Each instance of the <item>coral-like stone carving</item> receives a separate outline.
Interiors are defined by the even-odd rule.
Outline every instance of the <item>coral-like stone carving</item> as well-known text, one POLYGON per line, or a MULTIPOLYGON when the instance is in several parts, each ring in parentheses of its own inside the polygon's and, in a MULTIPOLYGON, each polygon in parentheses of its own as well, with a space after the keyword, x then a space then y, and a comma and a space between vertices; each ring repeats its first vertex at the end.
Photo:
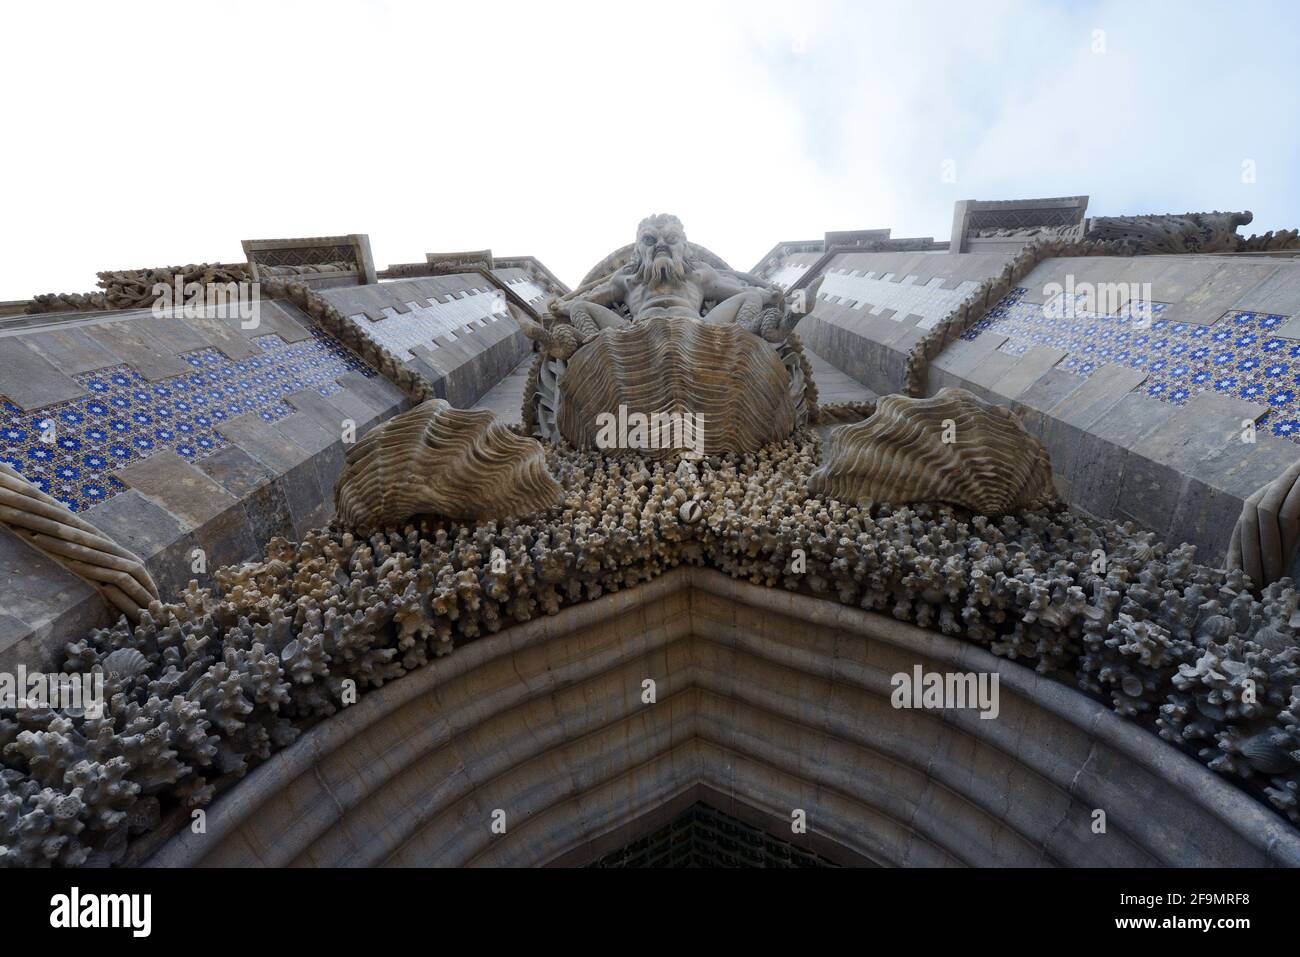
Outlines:
POLYGON ((1086 219, 1081 226, 1083 240, 1119 243, 1133 254, 1236 252, 1240 241, 1236 231, 1238 226, 1248 224, 1254 219, 1251 212, 1215 212, 1161 215, 1100 217, 1086 219))
POLYGON ((1249 212, 1214 212, 1205 213, 1163 214, 1087 218, 1074 225, 1067 225, 972 229, 968 235, 985 238, 1018 238, 1039 241, 1096 242, 1115 243, 1119 254, 1136 255, 1224 252, 1238 252, 1246 241, 1236 233, 1237 227, 1251 222, 1254 216, 1249 212))
POLYGON ((559 502, 560 488, 548 472, 540 444, 497 423, 492 412, 457 410, 441 399, 433 399, 392 418, 366 435, 348 451, 346 465, 335 486, 336 520, 344 527, 367 532, 400 524, 418 514, 433 514, 461 520, 496 520, 540 512, 559 502))
POLYGON ((1258 252, 1300 249, 1300 230, 1291 229, 1289 230, 1269 231, 1263 234, 1253 234, 1249 237, 1241 239, 1238 246, 1238 252, 1258 252))
POLYGON ((833 431, 827 461, 809 480, 813 492, 843 501, 859 503, 884 502, 897 506, 918 502, 944 502, 990 517, 1044 507, 1055 499, 1050 464, 1046 451, 1009 410, 988 405, 965 390, 949 388, 926 400, 893 395, 880 399, 873 417, 858 423, 841 426, 833 431))
POLYGON ((651 319, 626 328, 605 330, 572 356, 559 382, 560 400, 557 421, 561 435, 579 448, 597 448, 602 414, 654 415, 703 416, 703 442, 696 452, 755 451, 770 442, 788 437, 796 427, 796 412, 792 396, 790 375, 774 347, 736 325, 711 325, 684 317, 651 319))
POLYGON ((30 314, 69 311, 123 310, 151 306, 157 298, 154 288, 157 284, 172 286, 179 276, 181 284, 198 283, 204 286, 249 281, 253 277, 247 264, 209 264, 205 263, 148 269, 97 272, 98 284, 102 291, 85 294, 48 294, 37 296, 25 310, 30 314))
POLYGON ((1145 534, 1063 508, 988 519, 937 506, 863 508, 808 494, 819 443, 805 431, 757 451, 676 463, 555 446, 546 450, 552 473, 563 477, 565 510, 534 519, 457 527, 429 521, 360 538, 337 528, 313 531, 299 545, 273 540, 263 561, 216 570, 217 589, 191 587, 172 604, 153 603, 137 624, 120 623, 67 647, 65 672, 104 671, 109 713, 99 719, 47 709, 0 713, 0 865, 74 864, 120 860, 128 841, 184 807, 201 805, 308 726, 342 708, 344 681, 365 693, 424 665, 461 642, 643 582, 683 564, 705 564, 754 583, 794 589, 954 635, 1103 697, 1300 823, 1300 594, 1277 583, 1254 595, 1243 572, 1196 566, 1192 547, 1169 548, 1145 534), (806 554, 806 572, 792 572, 793 550, 806 554), (1097 549, 1108 556, 1103 572, 1093 562, 1097 549))

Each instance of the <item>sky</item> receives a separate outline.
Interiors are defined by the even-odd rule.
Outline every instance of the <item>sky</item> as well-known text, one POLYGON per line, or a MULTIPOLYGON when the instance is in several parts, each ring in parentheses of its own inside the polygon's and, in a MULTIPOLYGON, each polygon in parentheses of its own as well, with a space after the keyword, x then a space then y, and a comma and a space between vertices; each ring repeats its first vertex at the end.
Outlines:
POLYGON ((427 252, 490 248, 499 256, 534 255, 571 285, 607 253, 632 240, 638 220, 653 212, 676 212, 691 239, 745 270, 781 240, 818 238, 829 230, 891 227, 895 236, 949 237, 953 202, 1088 194, 1090 215, 1250 209, 1256 218, 1243 234, 1300 226, 1300 88, 1295 82, 1300 6, 1295 0, 1056 2, 1044 0, 785 0, 441 2, 42 2, 0 7, 5 53, 0 59, 0 221, 0 301, 94 289, 97 270, 243 261, 240 239, 369 233, 376 264, 421 261, 427 252))

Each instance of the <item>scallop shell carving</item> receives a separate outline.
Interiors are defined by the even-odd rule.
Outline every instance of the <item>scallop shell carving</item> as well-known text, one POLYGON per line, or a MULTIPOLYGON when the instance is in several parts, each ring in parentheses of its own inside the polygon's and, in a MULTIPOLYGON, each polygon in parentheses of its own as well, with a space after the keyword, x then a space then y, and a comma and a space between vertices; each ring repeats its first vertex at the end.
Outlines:
POLYGON ((520 436, 499 423, 489 410, 457 410, 441 399, 431 399, 376 426, 347 452, 345 467, 335 486, 336 520, 344 527, 366 533, 403 522, 418 514, 433 514, 460 520, 495 520, 541 512, 561 500, 561 488, 547 470, 542 447, 536 440, 520 436))
MULTIPOLYGON (((631 415, 678 414, 692 416, 702 427, 702 453, 753 452, 774 441, 788 437, 797 426, 790 376, 774 346, 735 324, 713 325, 682 317, 651 319, 621 328, 607 328, 573 355, 559 382, 560 399, 557 422, 561 435, 578 448, 597 448, 603 413, 618 415, 621 406, 631 415)), ((670 454, 669 442, 660 439, 660 447, 641 450, 652 457, 670 454)))
POLYGON ((832 432, 827 461, 810 476, 809 487, 814 493, 860 503, 870 500, 898 505, 920 502, 942 502, 991 516, 1043 507, 1055 499, 1050 461, 1041 443, 1024 429, 1018 418, 1008 410, 986 404, 964 389, 946 388, 933 397, 917 399, 892 394, 881 399, 873 416, 863 422, 840 426, 832 432))
POLYGON ((149 669, 149 663, 146 657, 137 649, 119 649, 110 653, 103 659, 102 664, 104 671, 109 674, 114 674, 129 678, 144 672, 149 669))

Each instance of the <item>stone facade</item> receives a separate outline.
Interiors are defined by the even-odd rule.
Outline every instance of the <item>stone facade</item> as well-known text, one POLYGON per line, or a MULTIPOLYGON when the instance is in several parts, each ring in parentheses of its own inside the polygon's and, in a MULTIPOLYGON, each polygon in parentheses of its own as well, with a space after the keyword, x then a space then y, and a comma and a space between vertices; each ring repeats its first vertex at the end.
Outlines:
POLYGON ((1289 577, 1300 541, 1300 255, 1291 232, 1242 238, 1249 212, 1092 218, 1083 197, 958 203, 948 242, 868 228, 778 244, 748 273, 687 239, 676 216, 654 215, 571 290, 534 259, 472 250, 376 270, 365 235, 247 241, 242 265, 183 267, 177 275, 257 284, 258 321, 248 326, 209 309, 153 308, 141 297, 167 269, 102 274, 100 292, 13 303, 0 314, 0 571, 0 674, 23 666, 105 676, 115 697, 107 717, 67 708, 0 708, 0 863, 181 865, 644 865, 653 860, 815 865, 1300 866, 1300 596, 1289 577), (988 678, 1002 693, 992 710, 898 705, 896 679, 912 673, 988 678), (712 433, 697 445, 609 444, 604 418, 700 412, 712 433), (113 788, 71 787, 90 757, 113 772, 113 788), (182 826, 196 807, 208 808, 206 834, 182 826))

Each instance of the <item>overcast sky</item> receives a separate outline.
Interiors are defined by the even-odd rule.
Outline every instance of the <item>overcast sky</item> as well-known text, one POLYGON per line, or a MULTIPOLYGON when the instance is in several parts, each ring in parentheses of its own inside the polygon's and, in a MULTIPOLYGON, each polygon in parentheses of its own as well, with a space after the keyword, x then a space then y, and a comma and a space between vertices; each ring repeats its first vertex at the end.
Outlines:
POLYGON ((780 239, 818 238, 826 230, 892 227, 895 236, 949 236, 953 201, 1088 194, 1093 215, 1250 208, 1256 220, 1244 233, 1300 226, 1300 87, 1296 81, 1300 4, 1292 0, 1067 2, 979 0, 963 2, 709 2, 377 2, 63 3, 44 0, 0 7, 5 47, 0 63, 3 194, 0 300, 94 289, 96 270, 243 260, 239 240, 368 232, 377 263, 420 261, 426 252, 490 247, 499 255, 534 254, 572 285, 607 252, 631 240, 637 221, 651 212, 677 212, 691 238, 745 269, 780 239))

